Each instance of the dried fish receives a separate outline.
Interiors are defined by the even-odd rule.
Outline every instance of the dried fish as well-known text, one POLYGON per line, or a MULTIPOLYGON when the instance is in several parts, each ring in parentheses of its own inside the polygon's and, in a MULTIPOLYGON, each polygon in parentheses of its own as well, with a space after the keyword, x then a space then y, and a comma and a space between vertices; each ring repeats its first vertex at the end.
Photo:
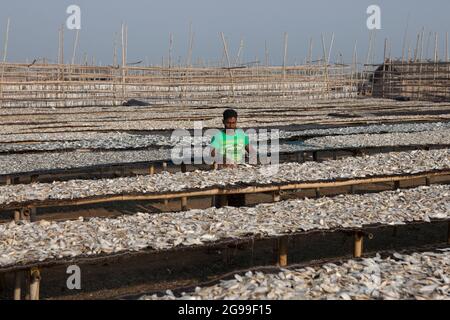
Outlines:
POLYGON ((405 299, 436 300, 441 299, 450 300, 449 286, 440 278, 435 276, 436 273, 441 274, 450 272, 450 248, 441 252, 432 252, 416 253, 409 255, 401 255, 406 262, 402 262, 389 258, 382 259, 379 255, 373 258, 366 258, 359 261, 349 260, 338 265, 334 264, 327 264, 311 268, 285 269, 277 274, 247 273, 243 275, 234 275, 240 281, 230 280, 223 280, 219 283, 210 287, 198 288, 193 292, 183 292, 180 296, 170 295, 143 295, 139 300, 174 300, 178 299, 213 300, 236 298, 249 300, 266 299, 323 300, 330 299, 334 300, 405 299), (376 278, 362 267, 368 264, 377 266, 376 278), (432 285, 427 285, 430 281, 434 281, 432 285))
POLYGON ((193 189, 203 189, 216 186, 230 186, 246 184, 265 184, 359 178, 381 175, 388 175, 409 174, 450 168, 450 149, 442 149, 427 151, 420 150, 408 152, 397 152, 359 157, 351 157, 338 160, 332 160, 319 163, 315 162, 295 163, 284 163, 277 166, 243 166, 236 169, 229 169, 214 171, 199 171, 173 174, 166 172, 154 175, 111 179, 93 180, 73 180, 62 182, 55 182, 51 184, 41 183, 26 185, 14 185, 0 186, 0 205, 36 200, 46 200, 79 199, 96 196, 139 193, 143 194, 161 192, 174 192, 193 189))
MULTIPOLYGON (((126 215, 115 218, 97 218, 58 222, 43 221, 16 225, 16 223, 0 224, 0 267, 58 258, 141 250, 147 248, 158 250, 166 250, 181 246, 198 246, 217 241, 233 238, 277 236, 312 230, 324 230, 346 228, 356 228, 377 224, 392 225, 403 224, 409 221, 424 221, 425 217, 450 219, 449 205, 450 185, 433 185, 414 189, 392 191, 362 195, 343 195, 331 198, 292 200, 269 204, 238 208, 233 207, 198 209, 185 212, 150 214, 138 213, 134 215, 126 215)), ((376 276, 380 267, 368 260, 356 271, 376 276)), ((447 272, 438 274, 442 281, 448 282, 447 272)), ((323 290, 331 292, 335 290, 334 285, 328 284, 323 290)), ((324 270, 329 273, 333 266, 327 266, 324 270)), ((394 255, 395 259, 400 260, 404 256, 394 255)), ((372 278, 372 282, 378 283, 379 279, 372 278)))

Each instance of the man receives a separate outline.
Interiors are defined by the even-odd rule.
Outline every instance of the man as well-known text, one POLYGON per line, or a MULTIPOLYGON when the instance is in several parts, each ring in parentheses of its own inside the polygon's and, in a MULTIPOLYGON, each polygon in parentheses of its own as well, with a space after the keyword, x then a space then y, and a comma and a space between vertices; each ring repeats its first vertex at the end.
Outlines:
MULTIPOLYGON (((217 160, 218 168, 236 168, 238 164, 244 163, 246 152, 250 154, 253 151, 250 144, 248 135, 241 129, 237 129, 237 120, 238 116, 236 111, 232 109, 226 109, 223 114, 223 119, 224 129, 214 135, 211 141, 211 157, 217 160)), ((228 205, 237 207, 245 205, 245 194, 238 194, 236 195, 231 195, 227 197, 228 205)), ((216 206, 222 205, 224 198, 216 197, 216 206)))
POLYGON ((245 162, 245 152, 250 153, 250 149, 249 138, 242 129, 237 129, 237 118, 238 116, 236 111, 232 109, 226 109, 223 114, 223 123, 225 129, 214 135, 211 141, 211 154, 212 158, 218 160, 217 162, 220 168, 235 167, 239 164, 245 162))

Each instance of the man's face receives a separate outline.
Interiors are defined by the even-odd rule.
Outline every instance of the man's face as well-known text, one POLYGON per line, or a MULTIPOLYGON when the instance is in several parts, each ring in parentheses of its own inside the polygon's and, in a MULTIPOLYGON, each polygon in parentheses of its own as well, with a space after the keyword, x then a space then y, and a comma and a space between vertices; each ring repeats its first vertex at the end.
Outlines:
POLYGON ((237 125, 237 119, 236 117, 232 117, 223 121, 226 130, 227 129, 232 129, 232 130, 236 129, 237 125))

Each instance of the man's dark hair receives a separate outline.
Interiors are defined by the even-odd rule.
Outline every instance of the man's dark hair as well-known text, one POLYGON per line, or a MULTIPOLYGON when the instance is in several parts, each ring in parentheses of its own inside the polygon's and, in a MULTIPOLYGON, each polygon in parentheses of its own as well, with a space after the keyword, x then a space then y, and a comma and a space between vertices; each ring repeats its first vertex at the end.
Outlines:
POLYGON ((230 118, 237 118, 238 114, 237 113, 234 109, 228 109, 224 111, 223 116, 223 120, 226 120, 230 118))

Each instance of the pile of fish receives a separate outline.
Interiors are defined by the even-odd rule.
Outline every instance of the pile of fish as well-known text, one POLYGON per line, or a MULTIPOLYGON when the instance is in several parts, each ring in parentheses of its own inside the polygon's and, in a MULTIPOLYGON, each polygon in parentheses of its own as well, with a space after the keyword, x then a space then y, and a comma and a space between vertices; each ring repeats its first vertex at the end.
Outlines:
MULTIPOLYGON (((0 155, 0 174, 4 175, 22 173, 30 173, 38 171, 79 168, 97 166, 104 166, 110 164, 128 164, 140 162, 164 161, 167 162, 172 162, 172 149, 162 148, 152 148, 154 149, 134 150, 99 151, 91 152, 83 152, 77 151, 59 152, 27 153, 18 155, 14 154, 0 155)), ((321 148, 303 145, 281 144, 278 149, 278 152, 288 152, 317 150, 321 148)), ((191 149, 191 155, 202 154, 209 151, 205 148, 194 148, 186 147, 191 149)), ((195 157, 202 163, 202 159, 195 157)))
POLYGON ((413 132, 429 131, 450 129, 450 122, 430 122, 426 123, 414 123, 392 124, 378 124, 363 126, 351 126, 323 129, 314 129, 299 131, 291 131, 283 133, 280 133, 280 137, 284 134, 286 138, 296 136, 324 136, 343 135, 366 134, 387 133, 406 132, 404 133, 413 132))
POLYGON ((331 160, 320 163, 315 162, 295 163, 286 163, 258 166, 242 166, 236 169, 228 169, 213 171, 202 171, 169 173, 165 172, 155 175, 96 180, 73 180, 61 182, 47 183, 40 183, 25 185, 12 185, 0 186, 0 205, 38 200, 56 200, 79 199, 97 196, 129 194, 140 194, 184 191, 194 189, 198 190, 216 187, 252 185, 270 185, 278 183, 317 181, 389 175, 410 174, 450 168, 450 148, 427 151, 420 150, 408 152, 397 152, 358 157, 345 158, 338 160, 331 160))
POLYGON ((375 134, 361 134, 341 136, 331 136, 319 137, 306 140, 305 143, 309 145, 313 145, 317 147, 346 148, 372 147, 383 146, 419 145, 450 144, 450 130, 438 130, 434 131, 430 131, 411 133, 397 133, 375 134))
POLYGON ((105 138, 97 137, 92 139, 61 141, 52 141, 24 144, 23 143, 19 144, 0 144, 0 152, 12 152, 37 151, 73 150, 80 149, 114 149, 118 150, 123 149, 144 148, 152 146, 171 146, 175 143, 171 143, 170 139, 163 136, 155 135, 133 135, 125 133, 119 133, 105 138))
POLYGON ((161 161, 170 159, 171 150, 165 149, 152 149, 148 150, 109 151, 93 152, 78 152, 74 151, 70 152, 54 153, 50 152, 31 154, 22 154, 0 155, 0 174, 31 173, 37 171, 79 168, 113 164, 123 164, 141 162, 161 161))
MULTIPOLYGON (((212 136, 196 137, 187 136, 182 138, 159 134, 147 135, 139 135, 120 132, 103 133, 101 132, 96 133, 88 132, 84 133, 76 132, 65 132, 59 133, 23 134, 0 136, 0 152, 37 151, 67 150, 76 149, 120 149, 143 148, 152 146, 163 147, 170 147, 183 142, 198 146, 206 146, 211 140, 212 136), (19 144, 12 142, 21 142, 19 144)), ((410 132, 434 131, 450 129, 450 122, 434 122, 429 123, 386 124, 363 126, 293 131, 279 130, 279 139, 285 139, 299 136, 303 137, 312 136, 364 134, 410 132)), ((249 135, 254 141, 259 140, 263 140, 261 136, 249 135)), ((315 144, 312 140, 307 144, 315 144)), ((322 145, 320 139, 317 144, 322 145)), ((375 140, 377 136, 372 136, 375 140)), ((366 137, 370 139, 371 135, 366 137)))
POLYGON ((201 288, 197 287, 194 292, 183 293, 177 297, 170 290, 163 296, 154 295, 141 297, 142 300, 155 300, 159 299, 170 300, 180 299, 185 300, 234 300, 238 299, 249 300, 258 300, 262 299, 277 300, 381 300, 415 299, 420 300, 450 300, 450 249, 445 249, 434 252, 430 252, 407 254, 394 253, 391 257, 382 258, 378 255, 373 258, 366 258, 359 260, 349 260, 339 264, 329 263, 319 266, 292 269, 283 269, 276 273, 248 272, 241 275, 236 274, 232 280, 223 280, 213 286, 201 288))
MULTIPOLYGON (((335 104, 322 105, 315 103, 307 104, 297 101, 276 104, 272 102, 270 106, 260 104, 247 107, 244 103, 236 106, 240 115, 239 122, 240 126, 245 128, 316 124, 345 124, 366 122, 367 123, 427 121, 436 121, 436 115, 434 111, 438 111, 440 121, 450 121, 450 115, 446 114, 449 109, 449 105, 443 104, 438 105, 430 103, 426 105, 425 102, 402 104, 391 101, 385 104, 369 99, 354 99, 335 104)), ((44 125, 47 132, 59 132, 100 131, 132 131, 156 130, 192 129, 194 121, 202 120, 204 127, 214 128, 222 126, 222 113, 224 107, 199 110, 191 106, 176 109, 150 108, 142 112, 128 112, 121 110, 108 109, 98 112, 74 114, 68 115, 59 108, 50 116, 35 118, 33 123, 28 123, 27 115, 11 115, 0 121, 0 134, 7 135, 30 133, 41 133, 44 125)))
POLYGON ((277 236, 312 230, 329 230, 345 228, 359 228, 373 224, 398 225, 416 221, 428 222, 432 219, 450 219, 450 185, 434 185, 429 187, 392 191, 363 195, 342 195, 332 198, 306 199, 289 200, 271 204, 261 204, 254 207, 228 207, 155 214, 140 213, 133 215, 125 215, 115 218, 97 218, 58 222, 41 221, 32 223, 24 222, 17 225, 13 222, 0 225, 0 266, 4 267, 13 265, 65 258, 141 250, 147 248, 158 250, 166 250, 181 246, 200 246, 204 244, 232 238, 277 236))

